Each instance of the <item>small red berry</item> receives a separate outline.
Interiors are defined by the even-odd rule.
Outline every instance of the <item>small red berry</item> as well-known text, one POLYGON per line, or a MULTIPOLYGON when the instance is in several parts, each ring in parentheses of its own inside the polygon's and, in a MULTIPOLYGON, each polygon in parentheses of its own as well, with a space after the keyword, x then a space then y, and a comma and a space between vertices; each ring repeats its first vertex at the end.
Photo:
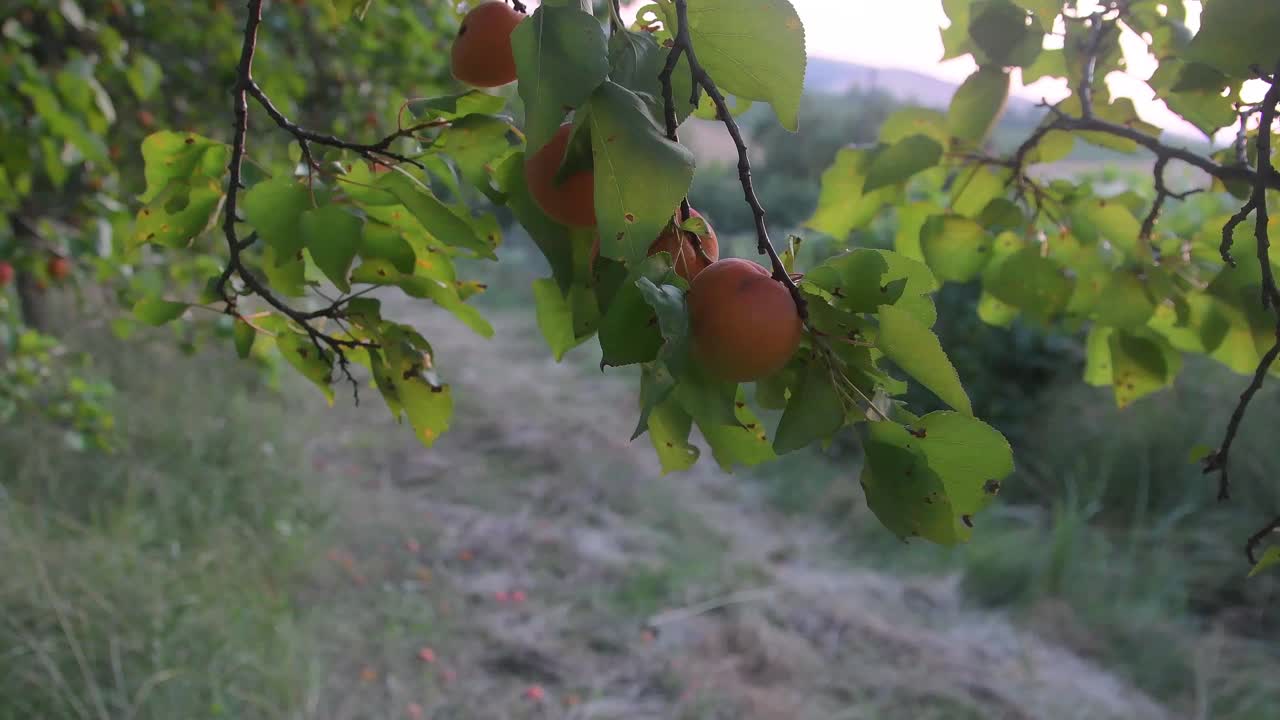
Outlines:
POLYGON ((432 648, 424 647, 418 651, 418 656, 420 660, 426 663, 434 663, 436 660, 436 656, 432 648))
POLYGON ((540 685, 532 685, 525 690, 524 695, 526 698, 535 702, 542 702, 545 698, 545 691, 540 685))
POLYGON ((10 284, 13 280, 15 273, 13 266, 7 262, 0 261, 0 289, 10 284))
POLYGON ((510 598, 512 602, 517 604, 524 603, 527 599, 527 594, 523 591, 518 590, 511 593, 510 598))
POLYGON ((49 276, 55 280, 62 280, 69 276, 71 269, 71 262, 66 258, 59 255, 55 255, 49 258, 46 268, 49 276))

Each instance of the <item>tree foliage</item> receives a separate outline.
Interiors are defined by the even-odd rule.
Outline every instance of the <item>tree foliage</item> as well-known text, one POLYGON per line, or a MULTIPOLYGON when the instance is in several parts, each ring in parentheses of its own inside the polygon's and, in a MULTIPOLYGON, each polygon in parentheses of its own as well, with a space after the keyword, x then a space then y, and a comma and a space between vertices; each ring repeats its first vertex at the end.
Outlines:
MULTIPOLYGON (((453 407, 448 368, 466 361, 434 347, 385 291, 433 303, 484 336, 494 330, 468 301, 485 288, 462 275, 467 260, 497 261, 504 218, 514 217, 544 254, 552 276, 534 283, 535 319, 556 358, 585 342, 598 342, 605 367, 637 366, 642 379, 636 437, 647 434, 666 471, 685 470, 700 458, 694 427, 721 468, 750 467, 858 428, 867 457, 861 479, 870 508, 893 533, 947 544, 964 541, 1014 466, 1010 444, 980 418, 936 334, 935 292, 945 283, 977 283, 981 320, 1003 327, 1016 318, 1088 330, 1086 383, 1111 387, 1121 408, 1172 384, 1187 353, 1206 355, 1252 378, 1219 447, 1203 458, 1227 498, 1232 444, 1252 396, 1277 369, 1280 296, 1269 248, 1278 175, 1272 142, 1280 96, 1280 6, 1248 0, 1209 0, 1193 35, 1181 3, 1134 0, 1095 5, 1023 0, 947 0, 946 56, 971 56, 978 65, 945 112, 905 109, 886 119, 877 142, 836 149, 807 228, 839 243, 886 215, 897 226, 894 249, 851 248, 802 268, 792 247, 775 244, 737 115, 752 103, 768 106, 782 130, 800 129, 806 55, 803 23, 789 1, 653 0, 628 27, 616 5, 550 0, 528 13, 509 38, 518 78, 513 92, 461 88, 447 78, 448 34, 462 14, 451 2, 362 1, 209 3, 136 4, 32 2, 3 23, 0 202, 8 219, 0 256, 18 266, 21 306, 37 305, 33 286, 50 281, 49 252, 76 258, 80 277, 110 287, 133 314, 116 325, 172 325, 185 341, 216 337, 245 358, 282 359, 329 397, 372 388, 428 447, 449 429, 453 407), (690 288, 667 253, 648 254, 665 227, 679 224, 701 254, 689 196, 697 164, 678 134, 691 116, 719 121, 738 150, 742 206, 773 279, 791 294, 804 336, 786 367, 745 385, 725 380, 697 358, 686 298, 690 288), (1237 127, 1233 145, 1209 150, 1181 147, 1138 116, 1130 99, 1112 98, 1105 78, 1125 68, 1120 37, 1140 37, 1160 64, 1148 83, 1158 99, 1206 133, 1237 127), (589 172, 595 227, 566 226, 543 210, 525 168, 566 124, 569 139, 554 182, 589 172), (1039 172, 1083 143, 1151 159, 1155 193, 1123 191, 1039 172), (1024 81, 1061 77, 1071 90, 1010 153, 1000 154, 989 140, 1018 71, 1024 81), (1199 192, 1215 198, 1222 215, 1191 231, 1162 224, 1162 210, 1199 192), (903 400, 910 388, 925 388, 945 410, 921 414, 903 400), (1174 188, 1171 167, 1195 170, 1194 184, 1174 188), (364 116, 329 110, 366 107, 364 116)), ((10 308, 0 408, 14 414, 26 386, 48 394, 56 386, 21 369, 44 366, 51 340, 10 308)), ((92 428, 100 418, 82 379, 62 387, 82 404, 74 421, 92 428)), ((1251 560, 1274 526, 1248 541, 1251 560)))

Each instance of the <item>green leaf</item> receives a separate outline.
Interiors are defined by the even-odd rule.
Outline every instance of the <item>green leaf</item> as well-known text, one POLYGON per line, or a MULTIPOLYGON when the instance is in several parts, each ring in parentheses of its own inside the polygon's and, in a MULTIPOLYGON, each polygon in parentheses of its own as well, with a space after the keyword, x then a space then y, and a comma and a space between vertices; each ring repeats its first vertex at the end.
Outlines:
POLYGON ((834 387, 830 368, 816 358, 806 364, 803 379, 792 395, 780 420, 774 438, 773 449, 778 454, 786 454, 805 447, 816 441, 825 439, 834 435, 844 423, 845 410, 834 387))
POLYGON ((924 257, 920 240, 921 232, 925 223, 931 216, 946 213, 943 208, 933 202, 919 201, 899 206, 896 210, 896 230, 894 238, 894 251, 913 260, 924 262, 924 257))
POLYGON ((947 123, 950 135, 963 145, 972 146, 981 145, 993 129, 1007 102, 1010 86, 1010 76, 1003 69, 993 66, 983 66, 969 76, 957 91, 949 107, 947 123))
POLYGON ((986 324, 997 327, 1009 327, 1020 312, 1019 308, 1006 303, 985 290, 980 296, 977 308, 978 317, 986 324))
POLYGON ((651 442, 660 460, 663 474, 688 470, 696 463, 700 455, 699 449, 688 441, 692 426, 692 417, 682 409, 675 400, 672 398, 658 404, 651 412, 648 419, 648 429, 651 442))
POLYGON ((1055 19, 1061 14, 1063 6, 1061 0, 1014 0, 1015 4, 1033 13, 1041 28, 1046 31, 1051 30, 1055 19))
POLYGON ((1062 312, 1071 298, 1075 284, 1064 272, 1063 268, 1052 260, 1042 257, 1036 248, 1026 248, 1003 260, 992 277, 987 278, 983 288, 1002 302, 1022 310, 1043 321, 1047 321, 1062 312))
POLYGON ((644 366, 641 377, 640 404, 641 414, 634 432, 630 439, 633 441, 649 430, 649 420, 654 410, 670 396, 675 387, 675 379, 671 372, 660 363, 651 363, 644 366))
POLYGON ((1013 454, 1009 443, 997 430, 976 418, 948 411, 941 411, 928 414, 912 425, 911 429, 930 465, 943 480, 953 511, 962 516, 972 516, 991 503, 998 489, 990 484, 998 483, 1014 472, 1013 454))
MULTIPOLYGON (((665 121, 665 107, 660 76, 668 57, 669 49, 660 47, 652 33, 644 32, 623 31, 614 33, 609 40, 609 51, 611 68, 610 79, 635 93, 645 102, 654 118, 665 121)), ((682 56, 672 75, 672 97, 677 113, 677 121, 681 123, 697 109, 689 101, 692 94, 692 80, 687 58, 682 56)))
POLYGON ((286 330, 277 335, 276 344, 282 356, 301 374, 321 389, 331 405, 334 399, 334 391, 332 385, 332 374, 333 358, 331 352, 319 350, 307 336, 286 330))
POLYGON ((833 165, 823 173, 817 209, 806 226, 843 241, 850 233, 869 224, 885 202, 900 190, 893 187, 885 187, 869 193, 864 193, 867 170, 874 156, 871 151, 859 148, 843 148, 837 152, 833 165))
POLYGON ((221 209, 224 198, 222 185, 210 178, 192 177, 191 181, 173 180, 145 206, 138 212, 130 248, 150 243, 175 248, 187 247, 213 224, 221 209))
POLYGON ((195 176, 221 178, 230 159, 230 147, 226 145, 192 133, 161 131, 148 136, 142 144, 146 190, 140 197, 141 202, 150 203, 172 180, 189 180, 195 176))
POLYGON ((1144 396, 1172 385, 1181 369, 1182 356, 1160 338, 1139 335, 1117 330, 1109 338, 1113 376, 1112 380, 1117 407, 1124 408, 1144 396))
POLYGON ((908 107, 894 111, 881 126, 879 138, 882 143, 893 144, 910 137, 921 135, 932 139, 944 147, 949 141, 945 115, 937 110, 915 107, 908 107))
POLYGON ((491 179, 496 169, 494 163, 500 158, 511 152, 511 144, 508 138, 512 130, 510 122, 503 118, 473 114, 458 119, 442 132, 437 141, 437 147, 448 154, 458 168, 464 179, 493 199, 498 199, 491 186, 491 179))
POLYGON ((1148 82, 1170 109, 1190 122, 1207 135, 1211 135, 1218 129, 1233 123, 1236 118, 1234 107, 1239 82, 1228 78, 1214 67, 1201 63, 1183 63, 1178 57, 1164 57, 1148 82))
POLYGON ((449 428, 453 410, 451 387, 431 384, 421 377, 416 376, 396 383, 398 399, 414 430, 416 436, 425 447, 431 447, 449 428))
POLYGON ((971 12, 973 16, 968 27, 969 35, 981 52, 979 61, 1001 66, 1029 66, 1036 60, 1042 48, 1044 32, 1039 25, 1027 23, 1029 13, 1009 0, 977 0, 971 12))
POLYGON ((973 516, 991 502, 999 490, 1001 481, 1014 471, 1012 450, 1003 436, 988 425, 971 417, 951 412, 934 412, 914 422, 907 428, 891 422, 870 423, 867 430, 867 464, 864 469, 863 484, 871 509, 887 527, 903 538, 919 536, 941 544, 953 544, 968 540, 973 516))
POLYGON ((974 220, 958 215, 942 215, 929 218, 921 228, 921 249, 927 264, 940 280, 955 282, 967 282, 975 278, 992 258, 992 239, 983 226, 974 220))
POLYGON ((182 316, 190 305, 186 303, 168 301, 158 298, 144 298, 135 304, 133 311, 135 316, 141 321, 154 326, 164 325, 182 316))
POLYGON ((860 480, 865 493, 868 506, 884 526, 900 538, 922 537, 937 544, 950 545, 961 543, 964 538, 940 476, 929 466, 926 458, 916 447, 916 439, 900 425, 890 422, 868 422, 864 446, 866 458, 860 480))
POLYGON ((281 176, 255 185, 246 192, 241 199, 240 204, 244 211, 246 221, 256 229, 263 241, 275 248, 278 258, 294 258, 304 247, 306 241, 300 229, 301 215, 313 207, 313 199, 306 186, 291 178, 281 176))
POLYGON ((580 286, 574 286, 568 296, 562 294, 558 285, 553 279, 543 279, 533 282, 533 288, 537 323, 557 362, 563 359, 564 355, 590 338, 594 331, 596 318, 592 318, 590 312, 575 308, 594 307, 594 296, 588 302, 584 295, 590 295, 589 291, 580 286))
POLYGON ((1274 546, 1268 548, 1249 573, 1248 577, 1251 578, 1276 565, 1280 565, 1280 547, 1274 546))
POLYGON ((893 304, 898 298, 888 296, 883 278, 889 267, 886 256, 875 249, 857 248, 849 252, 829 258, 806 275, 805 282, 819 287, 832 295, 836 300, 834 304, 842 310, 851 313, 874 313, 880 305, 893 304))
POLYGON ((989 202, 976 219, 988 232, 997 233, 1021 230, 1026 224, 1027 220, 1020 207, 1015 203, 1003 197, 998 197, 989 202))
POLYGON ((153 59, 141 52, 135 52, 129 68, 126 73, 126 79, 130 87, 139 100, 148 100, 159 86, 163 78, 163 70, 153 59))
POLYGON ((300 231, 305 240, 305 245, 316 265, 335 286, 344 293, 350 291, 349 276, 352 263, 360 247, 363 233, 363 221, 343 207, 336 205, 328 205, 302 213, 300 220, 300 231))
POLYGON ((886 186, 903 183, 917 173, 937 165, 942 156, 943 148, 937 141, 925 135, 917 134, 904 138, 876 154, 870 163, 862 190, 865 194, 886 186))
POLYGON ((660 284, 674 277, 669 258, 664 252, 657 256, 648 258, 638 268, 635 276, 623 282, 612 298, 600 324, 599 333, 603 365, 613 367, 649 362, 655 359, 664 342, 655 314, 638 282, 642 278, 651 285, 660 284))
POLYGON ((687 192, 693 178, 694 158, 688 149, 667 139, 634 93, 612 82, 606 82, 592 95, 588 122, 591 133, 594 162, 596 213, 602 256, 637 262, 645 257, 648 249, 671 220, 676 207, 687 192))
POLYGON ((674 372, 682 372, 689 339, 689 322, 684 291, 679 287, 670 284, 656 285, 646 276, 635 282, 646 303, 653 308, 658 320, 658 325, 665 341, 660 357, 674 372))
POLYGON ((265 274, 270 285, 275 292, 290 297, 300 297, 306 293, 308 263, 305 258, 282 258, 277 256, 274 249, 269 246, 264 246, 260 270, 265 274))
POLYGON ((458 118, 473 114, 490 115, 500 112, 506 104, 505 98, 478 90, 471 90, 466 92, 452 95, 414 100, 407 103, 406 108, 413 116, 421 121, 458 118))
MULTIPOLYGON (((51 134, 40 139, 61 150, 60 146, 53 141, 55 136, 68 142, 86 159, 96 163, 108 164, 108 151, 102 136, 86 125, 84 115, 75 109, 64 109, 52 89, 41 84, 23 82, 17 88, 27 98, 36 115, 44 122, 51 134)), ((51 157, 46 157, 46 164, 60 169, 66 161, 58 151, 51 157)), ((82 85, 91 97, 92 89, 86 84, 82 85)))
MULTIPOLYGON (((386 262, 400 274, 413 274, 419 266, 417 262, 417 254, 412 244, 407 240, 402 232, 394 228, 375 221, 365 223, 359 250, 360 256, 367 260, 382 260, 386 262)), ((455 280, 452 273, 435 278, 445 281, 455 280)), ((435 256, 439 253, 427 253, 435 256)))
POLYGON ((698 376, 695 365, 693 371, 680 378, 674 398, 681 403, 681 407, 692 416, 722 470, 730 472, 737 466, 754 466, 777 458, 760 421, 746 405, 744 390, 734 384, 709 380, 698 376))
POLYGON ((425 186, 402 173, 387 173, 388 178, 379 182, 393 193, 425 229, 436 239, 443 244, 472 251, 476 256, 488 259, 496 259, 494 244, 481 235, 470 219, 442 202, 425 186))
POLYGON ((950 208, 954 213, 975 219, 994 199, 1005 195, 1007 172, 994 170, 975 164, 968 174, 961 175, 952 191, 950 208))
POLYGON ((529 192, 524 175, 525 153, 515 153, 501 165, 498 173, 500 185, 507 196, 507 205, 548 261, 554 278, 562 293, 567 293, 575 278, 573 252, 569 229, 548 217, 535 202, 529 192))
POLYGON ((880 328, 876 346, 901 369, 952 407, 968 415, 973 415, 972 406, 955 369, 942 348, 937 336, 908 312, 892 306, 884 306, 879 311, 880 328))
POLYGON ((511 41, 519 78, 518 91, 525 105, 527 145, 530 151, 536 151, 547 144, 560 126, 567 110, 579 108, 607 78, 609 71, 607 43, 601 24, 590 15, 574 8, 544 6, 539 8, 512 33, 511 41))
POLYGON ((1146 325, 1155 314, 1156 306, 1150 295, 1144 282, 1133 273, 1124 271, 1118 271, 1111 274, 1110 281, 1101 292, 1095 306, 1094 319, 1100 323, 1122 329, 1135 329, 1146 325))
POLYGON ((1099 325, 1092 326, 1086 339, 1086 365, 1084 373, 1084 379, 1087 384, 1097 387, 1106 387, 1112 385, 1114 375, 1111 358, 1110 338, 1114 333, 1114 328, 1099 325))
POLYGON ((1096 198, 1087 201, 1073 209, 1082 214, 1087 221, 1092 224, 1099 234, 1117 248, 1131 255, 1136 251, 1141 228, 1140 223, 1131 211, 1119 202, 1101 198, 1096 198))
POLYGON ((238 356, 242 359, 246 359, 250 357, 257 337, 257 330, 242 319, 236 318, 233 324, 233 336, 235 348, 238 356))
POLYGON ((932 327, 937 319, 937 310, 930 295, 941 287, 937 279, 927 265, 898 253, 886 250, 877 250, 888 266, 886 272, 881 278, 882 288, 887 288, 899 282, 904 282, 899 298, 893 303, 897 309, 907 312, 927 327, 932 327))
POLYGON ((1206 63, 1233 77, 1245 79, 1253 77, 1252 67, 1256 65, 1268 73, 1273 72, 1280 61, 1280 49, 1274 40, 1280 36, 1280 3, 1255 0, 1215 0, 1207 4, 1201 16, 1201 27, 1191 42, 1186 54, 1188 60, 1206 63))
MULTIPOLYGON (((740 98, 770 102, 783 127, 794 132, 798 129, 798 114, 804 86, 806 64, 805 33, 801 19, 788 0, 754 0, 749 7, 744 7, 740 0, 699 0, 688 7, 689 32, 700 62, 723 91, 740 98)), ((674 8, 668 4, 662 7, 667 14, 667 27, 676 28, 674 8)))
POLYGON ((385 366, 378 362, 377 353, 370 353, 371 368, 375 369, 375 379, 394 416, 399 420, 401 411, 407 416, 420 442, 429 448, 448 430, 453 411, 453 403, 450 388, 437 381, 432 365, 432 351, 425 339, 410 327, 387 323, 383 326, 381 339, 386 361, 385 366))

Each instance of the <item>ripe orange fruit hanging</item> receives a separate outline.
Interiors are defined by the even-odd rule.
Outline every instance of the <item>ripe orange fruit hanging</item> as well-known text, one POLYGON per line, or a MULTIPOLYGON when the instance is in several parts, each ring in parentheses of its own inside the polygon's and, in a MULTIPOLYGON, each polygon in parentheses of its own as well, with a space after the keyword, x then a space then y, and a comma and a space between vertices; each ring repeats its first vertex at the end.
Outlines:
POLYGON ((478 5, 464 17, 452 47, 451 56, 452 72, 455 78, 472 86, 490 88, 507 84, 517 79, 516 65, 511 43, 511 33, 525 17, 502 1, 490 1, 478 5))
POLYGON ((696 277, 687 296, 693 355, 711 375, 728 381, 749 382, 763 378, 782 369, 797 351, 801 341, 803 324, 790 291, 759 264, 744 259, 728 258, 713 263, 696 277))
MULTIPOLYGON (((692 242, 690 233, 678 231, 679 212, 649 249, 647 254, 651 256, 660 252, 666 252, 670 254, 676 273, 686 280, 690 282, 708 267, 719 259, 718 239, 713 228, 707 223, 707 233, 698 236, 706 259, 699 256, 692 242)), ((702 218, 701 214, 691 208, 691 217, 702 218)))
POLYGON ((562 224, 579 227, 592 227, 596 226, 594 186, 594 172, 588 169, 578 170, 557 183, 556 178, 567 151, 573 124, 563 124, 549 143, 526 158, 525 173, 527 184, 532 197, 547 215, 562 224))
MULTIPOLYGON (((707 223, 707 233, 699 236, 702 248, 707 260, 700 257, 693 245, 688 232, 680 233, 676 230, 679 213, 673 219, 649 248, 646 255, 652 256, 660 252, 666 252, 671 256, 675 272, 689 282, 708 266, 719 259, 718 239, 713 228, 707 223)), ((601 241, 598 232, 594 239, 590 255, 590 262, 593 269, 600 253, 601 241)), ((691 217, 703 218, 696 209, 691 209, 691 217)))
POLYGON ((55 255, 49 258, 46 267, 47 272, 50 277, 55 280, 63 280, 70 274, 71 268, 71 262, 67 258, 57 255, 55 255))

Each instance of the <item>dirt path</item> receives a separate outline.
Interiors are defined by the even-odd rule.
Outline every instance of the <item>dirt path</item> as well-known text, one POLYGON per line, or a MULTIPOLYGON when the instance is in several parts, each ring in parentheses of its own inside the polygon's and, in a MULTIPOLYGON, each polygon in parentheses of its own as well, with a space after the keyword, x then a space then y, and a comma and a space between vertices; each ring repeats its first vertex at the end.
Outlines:
MULTIPOLYGON (((707 459, 692 473, 662 477, 645 441, 626 445, 636 414, 625 384, 591 370, 589 357, 554 365, 531 330, 513 325, 499 328, 499 340, 485 342, 435 318, 423 325, 439 350, 460 408, 453 430, 434 450, 425 450, 392 424, 343 436, 341 452, 316 451, 319 466, 339 464, 353 480, 343 492, 336 541, 310 603, 320 643, 316 690, 307 703, 316 718, 564 718, 605 720, 912 718, 1164 718, 1167 712, 1142 694, 1086 661, 1017 628, 1000 615, 965 608, 954 578, 902 578, 858 569, 832 552, 830 536, 814 518, 787 518, 769 510, 749 480, 719 473, 707 459)), ((351 410, 366 421, 382 408, 351 410)))

